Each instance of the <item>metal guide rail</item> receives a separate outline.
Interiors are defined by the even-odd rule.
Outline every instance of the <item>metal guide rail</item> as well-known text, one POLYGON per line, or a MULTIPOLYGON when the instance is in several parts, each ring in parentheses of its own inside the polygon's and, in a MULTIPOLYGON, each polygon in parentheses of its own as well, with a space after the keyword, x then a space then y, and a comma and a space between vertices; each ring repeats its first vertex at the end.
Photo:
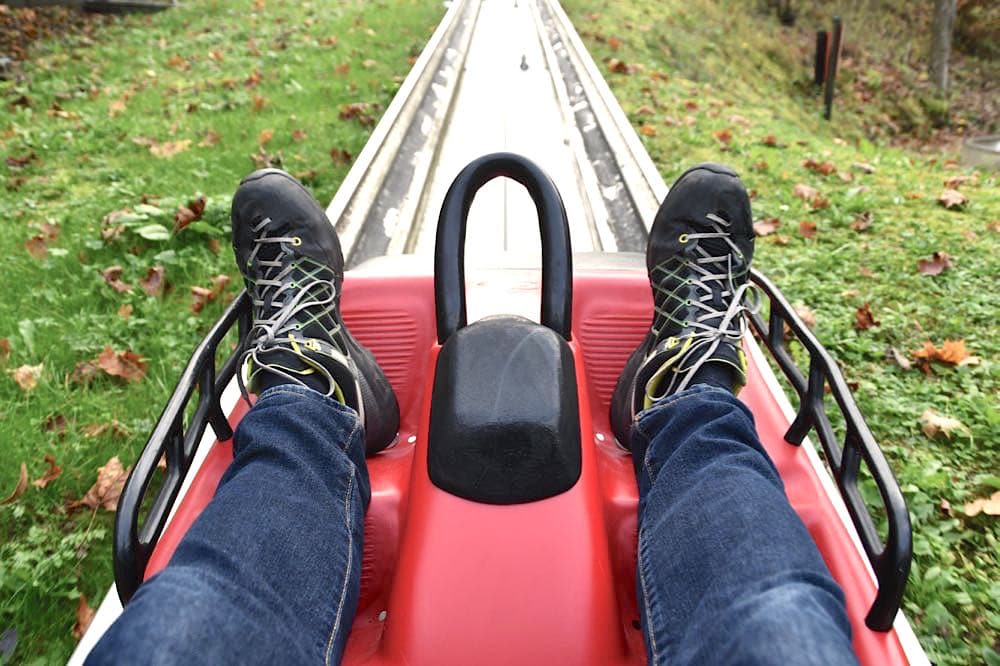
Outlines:
MULTIPOLYGON (((553 0, 512 0, 508 2, 454 0, 327 209, 328 218, 336 225, 349 269, 377 256, 408 253, 431 256, 436 219, 448 184, 462 166, 482 154, 497 151, 519 152, 537 160, 555 182, 566 203, 574 251, 642 251, 658 204, 668 189, 559 3, 553 0)), ((910 629, 898 611, 911 561, 911 528, 903 497, 835 362, 772 283, 755 270, 751 278, 764 295, 767 316, 751 316, 751 328, 798 395, 800 404, 785 439, 798 445, 811 431, 816 434, 879 588, 865 622, 874 630, 910 629), (878 488, 887 528, 884 544, 861 496, 858 477, 863 461, 878 488), (827 386, 847 431, 842 445, 837 441, 823 398, 827 386), (809 368, 800 369, 788 351, 784 326, 809 354, 809 368)), ((239 350, 217 367, 219 344, 235 329, 241 340, 249 328, 250 302, 242 291, 195 351, 130 476, 121 497, 115 523, 114 566, 118 597, 126 603, 140 584, 151 555, 187 482, 198 469, 198 445, 212 442, 207 425, 221 442, 233 435, 219 399, 234 380, 239 350), (157 463, 165 454, 168 473, 153 495, 157 463), (190 422, 184 424, 186 409, 197 391, 197 406, 190 422)), ((539 255, 534 208, 525 191, 502 178, 485 186, 473 205, 466 253, 474 262, 497 255, 539 255)))

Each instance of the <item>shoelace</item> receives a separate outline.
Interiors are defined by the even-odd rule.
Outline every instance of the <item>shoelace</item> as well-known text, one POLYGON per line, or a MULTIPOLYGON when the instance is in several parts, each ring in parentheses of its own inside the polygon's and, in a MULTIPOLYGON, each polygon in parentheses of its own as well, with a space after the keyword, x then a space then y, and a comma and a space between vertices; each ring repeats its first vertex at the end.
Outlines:
POLYGON ((739 346, 746 327, 745 313, 757 312, 760 301, 759 293, 749 281, 736 285, 733 272, 733 255, 743 259, 743 253, 732 240, 729 232, 730 222, 714 214, 706 216, 712 231, 683 234, 681 242, 706 239, 721 239, 732 251, 721 255, 713 255, 700 243, 693 249, 699 256, 688 266, 701 276, 693 278, 682 278, 668 265, 677 258, 672 258, 654 267, 654 274, 663 276, 653 282, 655 318, 652 332, 658 341, 661 329, 655 326, 662 318, 697 331, 685 339, 680 358, 671 366, 677 371, 671 374, 670 381, 657 393, 673 393, 685 389, 700 367, 710 359, 723 341, 739 346), (693 301, 678 298, 677 289, 669 290, 663 285, 671 276, 695 286, 702 295, 693 301), (692 306, 704 311, 694 320, 679 321, 673 316, 678 308, 692 306), (715 298, 712 282, 722 284, 721 298, 730 299, 725 310, 718 310, 710 304, 715 298), (672 313, 655 304, 659 302, 667 303, 672 299, 681 303, 672 313), (692 359, 698 359, 689 365, 685 365, 692 359))
POLYGON ((323 273, 333 274, 329 269, 304 257, 295 258, 291 247, 301 246, 301 238, 293 236, 268 236, 266 227, 273 221, 268 217, 253 227, 254 246, 247 260, 246 272, 251 273, 255 264, 263 269, 260 276, 251 283, 250 294, 255 314, 240 363, 241 371, 237 373, 238 384, 245 400, 249 401, 247 386, 259 372, 268 371, 297 384, 301 381, 281 366, 261 359, 261 354, 279 351, 286 351, 295 355, 326 379, 329 386, 327 396, 334 393, 335 380, 323 365, 304 355, 296 347, 299 343, 293 341, 295 332, 313 324, 323 327, 332 341, 341 327, 333 316, 336 305, 336 290, 332 279, 324 279, 323 273), (248 360, 253 363, 253 372, 244 379, 243 372, 248 360), (273 258, 266 258, 270 253, 263 250, 270 245, 277 246, 273 258), (322 321, 323 316, 334 322, 334 329, 327 329, 322 321), (307 315, 305 319, 298 318, 301 312, 307 315))

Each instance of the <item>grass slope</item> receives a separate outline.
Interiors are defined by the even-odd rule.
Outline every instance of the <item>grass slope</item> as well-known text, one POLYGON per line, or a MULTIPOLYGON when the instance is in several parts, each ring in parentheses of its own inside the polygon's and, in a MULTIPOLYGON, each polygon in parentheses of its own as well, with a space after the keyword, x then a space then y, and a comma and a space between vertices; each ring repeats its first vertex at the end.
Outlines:
POLYGON ((349 167, 349 155, 356 155, 442 14, 441 4, 408 0, 317 2, 200 0, 154 16, 117 20, 89 35, 36 44, 19 80, 0 83, 0 198, 3 215, 0 251, 6 259, 0 310, 0 338, 10 345, 9 355, 0 350, 0 497, 16 486, 22 462, 32 480, 43 476, 50 454, 63 472, 43 490, 30 485, 16 501, 0 507, 0 634, 13 627, 19 638, 15 659, 24 663, 64 663, 75 642, 71 632, 80 595, 97 601, 111 583, 111 512, 66 511, 67 502, 81 497, 94 482, 96 469, 117 454, 126 466, 134 460, 193 347, 240 285, 228 246, 228 205, 238 180, 260 163, 279 163, 305 180, 322 200, 329 200, 349 167), (141 354, 149 368, 143 380, 128 384, 104 375, 84 385, 69 379, 78 363, 95 358, 106 346, 141 354), (176 234, 172 231, 175 210, 201 194, 208 200, 202 220, 176 234), (200 314, 193 314, 191 287, 209 288, 218 273, 234 278, 200 314), (171 288, 164 296, 148 296, 138 283, 152 266, 162 266, 171 288), (59 228, 42 259, 29 254, 25 246, 45 222, 59 228), (11 373, 22 365, 43 366, 34 391, 21 390, 11 373), (133 287, 120 294, 107 285, 100 272, 113 264, 122 267, 121 281, 133 287), (101 236, 103 217, 126 208, 132 212, 115 220, 122 233, 109 241, 101 236), (356 102, 370 105, 355 118, 341 119, 342 107, 356 102), (115 422, 121 425, 90 437, 88 426, 115 422))
POLYGON ((787 296, 814 311, 817 333, 856 384, 855 396, 898 476, 914 520, 915 558, 904 607, 931 659, 940 664, 999 663, 997 637, 1000 633, 1000 518, 966 515, 963 504, 998 491, 1000 440, 1000 330, 995 323, 1000 307, 1000 191, 997 173, 961 170, 944 154, 928 156, 875 145, 866 140, 867 124, 878 109, 861 114, 835 109, 835 124, 820 119, 820 98, 810 90, 812 25, 783 30, 770 15, 756 14, 743 3, 700 0, 632 0, 620 3, 568 0, 568 11, 668 182, 690 164, 707 159, 734 164, 754 192, 755 218, 778 218, 777 231, 759 239, 755 263, 781 286, 787 296), (912 353, 928 340, 939 347, 947 340, 962 340, 980 363, 961 366, 931 363, 928 375, 918 370, 912 353), (960 421, 968 430, 930 439, 922 432, 920 417, 929 408, 960 421), (966 177, 957 187, 969 200, 962 208, 947 210, 936 202, 946 179, 966 177), (917 261, 936 252, 951 254, 953 266, 935 277, 920 274, 917 261), (799 183, 815 188, 829 205, 815 210, 792 192, 799 183), (867 303, 879 324, 859 331, 856 312, 867 303), (915 366, 906 371, 885 355, 893 347, 915 366), (802 165, 809 158, 837 169, 828 176, 802 165))

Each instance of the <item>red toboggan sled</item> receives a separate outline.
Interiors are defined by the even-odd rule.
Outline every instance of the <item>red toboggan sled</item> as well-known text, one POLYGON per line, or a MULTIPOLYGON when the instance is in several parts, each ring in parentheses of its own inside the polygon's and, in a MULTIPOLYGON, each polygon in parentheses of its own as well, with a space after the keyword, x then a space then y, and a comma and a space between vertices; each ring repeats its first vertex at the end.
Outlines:
MULTIPOLYGON (((616 445, 609 424, 609 399, 623 365, 650 325, 652 303, 643 257, 634 253, 571 253, 563 204, 551 181, 529 161, 509 153, 479 158, 459 175, 446 197, 439 221, 433 270, 415 257, 379 257, 347 272, 343 288, 343 317, 355 337, 373 351, 398 396, 402 420, 396 444, 368 459, 373 494, 366 520, 360 603, 346 650, 344 664, 640 664, 646 660, 636 603, 636 485, 631 457, 616 445), (522 183, 536 204, 542 240, 542 268, 512 264, 472 269, 466 281, 463 254, 466 220, 474 194, 486 181, 502 175, 522 183), (491 392, 471 390, 501 373, 514 377, 531 399, 516 399, 499 416, 481 401, 491 392), (472 312, 539 314, 540 325, 512 316, 490 317, 467 325, 466 296, 472 312), (545 342, 526 353, 520 343, 531 335, 545 342), (546 455, 531 455, 530 446, 541 446, 546 455)), ((751 278, 764 297, 761 313, 752 316, 745 340, 749 380, 740 397, 754 413, 760 438, 779 469, 789 497, 846 595, 857 654, 863 664, 885 666, 926 660, 899 609, 912 555, 910 525, 902 494, 834 361, 771 282, 756 271, 751 278), (771 366, 784 375, 797 408, 786 396, 771 366)), ((217 367, 216 360, 230 331, 249 329, 250 305, 245 293, 237 297, 196 350, 126 485, 117 514, 114 559, 117 593, 126 604, 141 582, 166 566, 181 537, 211 498, 231 458, 231 435, 247 408, 232 385, 240 348, 217 367), (167 471, 156 469, 165 454, 167 471)))

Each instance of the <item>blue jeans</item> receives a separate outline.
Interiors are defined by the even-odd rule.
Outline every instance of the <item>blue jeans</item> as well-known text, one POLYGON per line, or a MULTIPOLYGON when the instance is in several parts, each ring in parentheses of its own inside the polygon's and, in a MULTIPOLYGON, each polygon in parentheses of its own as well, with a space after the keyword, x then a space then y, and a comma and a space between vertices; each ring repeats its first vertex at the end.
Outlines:
MULTIPOLYGON (((87 663, 336 663, 342 655, 359 595, 363 513, 370 495, 361 429, 355 412, 304 387, 284 386, 266 390, 239 426, 234 441, 234 459, 213 500, 181 542, 168 567, 141 586, 128 607, 91 653, 87 663)), ((633 431, 640 496, 638 592, 650 663, 775 664, 855 664, 842 593, 832 579, 807 531, 787 502, 779 476, 757 440, 750 412, 727 391, 700 385, 666 399, 639 415, 633 431)))

